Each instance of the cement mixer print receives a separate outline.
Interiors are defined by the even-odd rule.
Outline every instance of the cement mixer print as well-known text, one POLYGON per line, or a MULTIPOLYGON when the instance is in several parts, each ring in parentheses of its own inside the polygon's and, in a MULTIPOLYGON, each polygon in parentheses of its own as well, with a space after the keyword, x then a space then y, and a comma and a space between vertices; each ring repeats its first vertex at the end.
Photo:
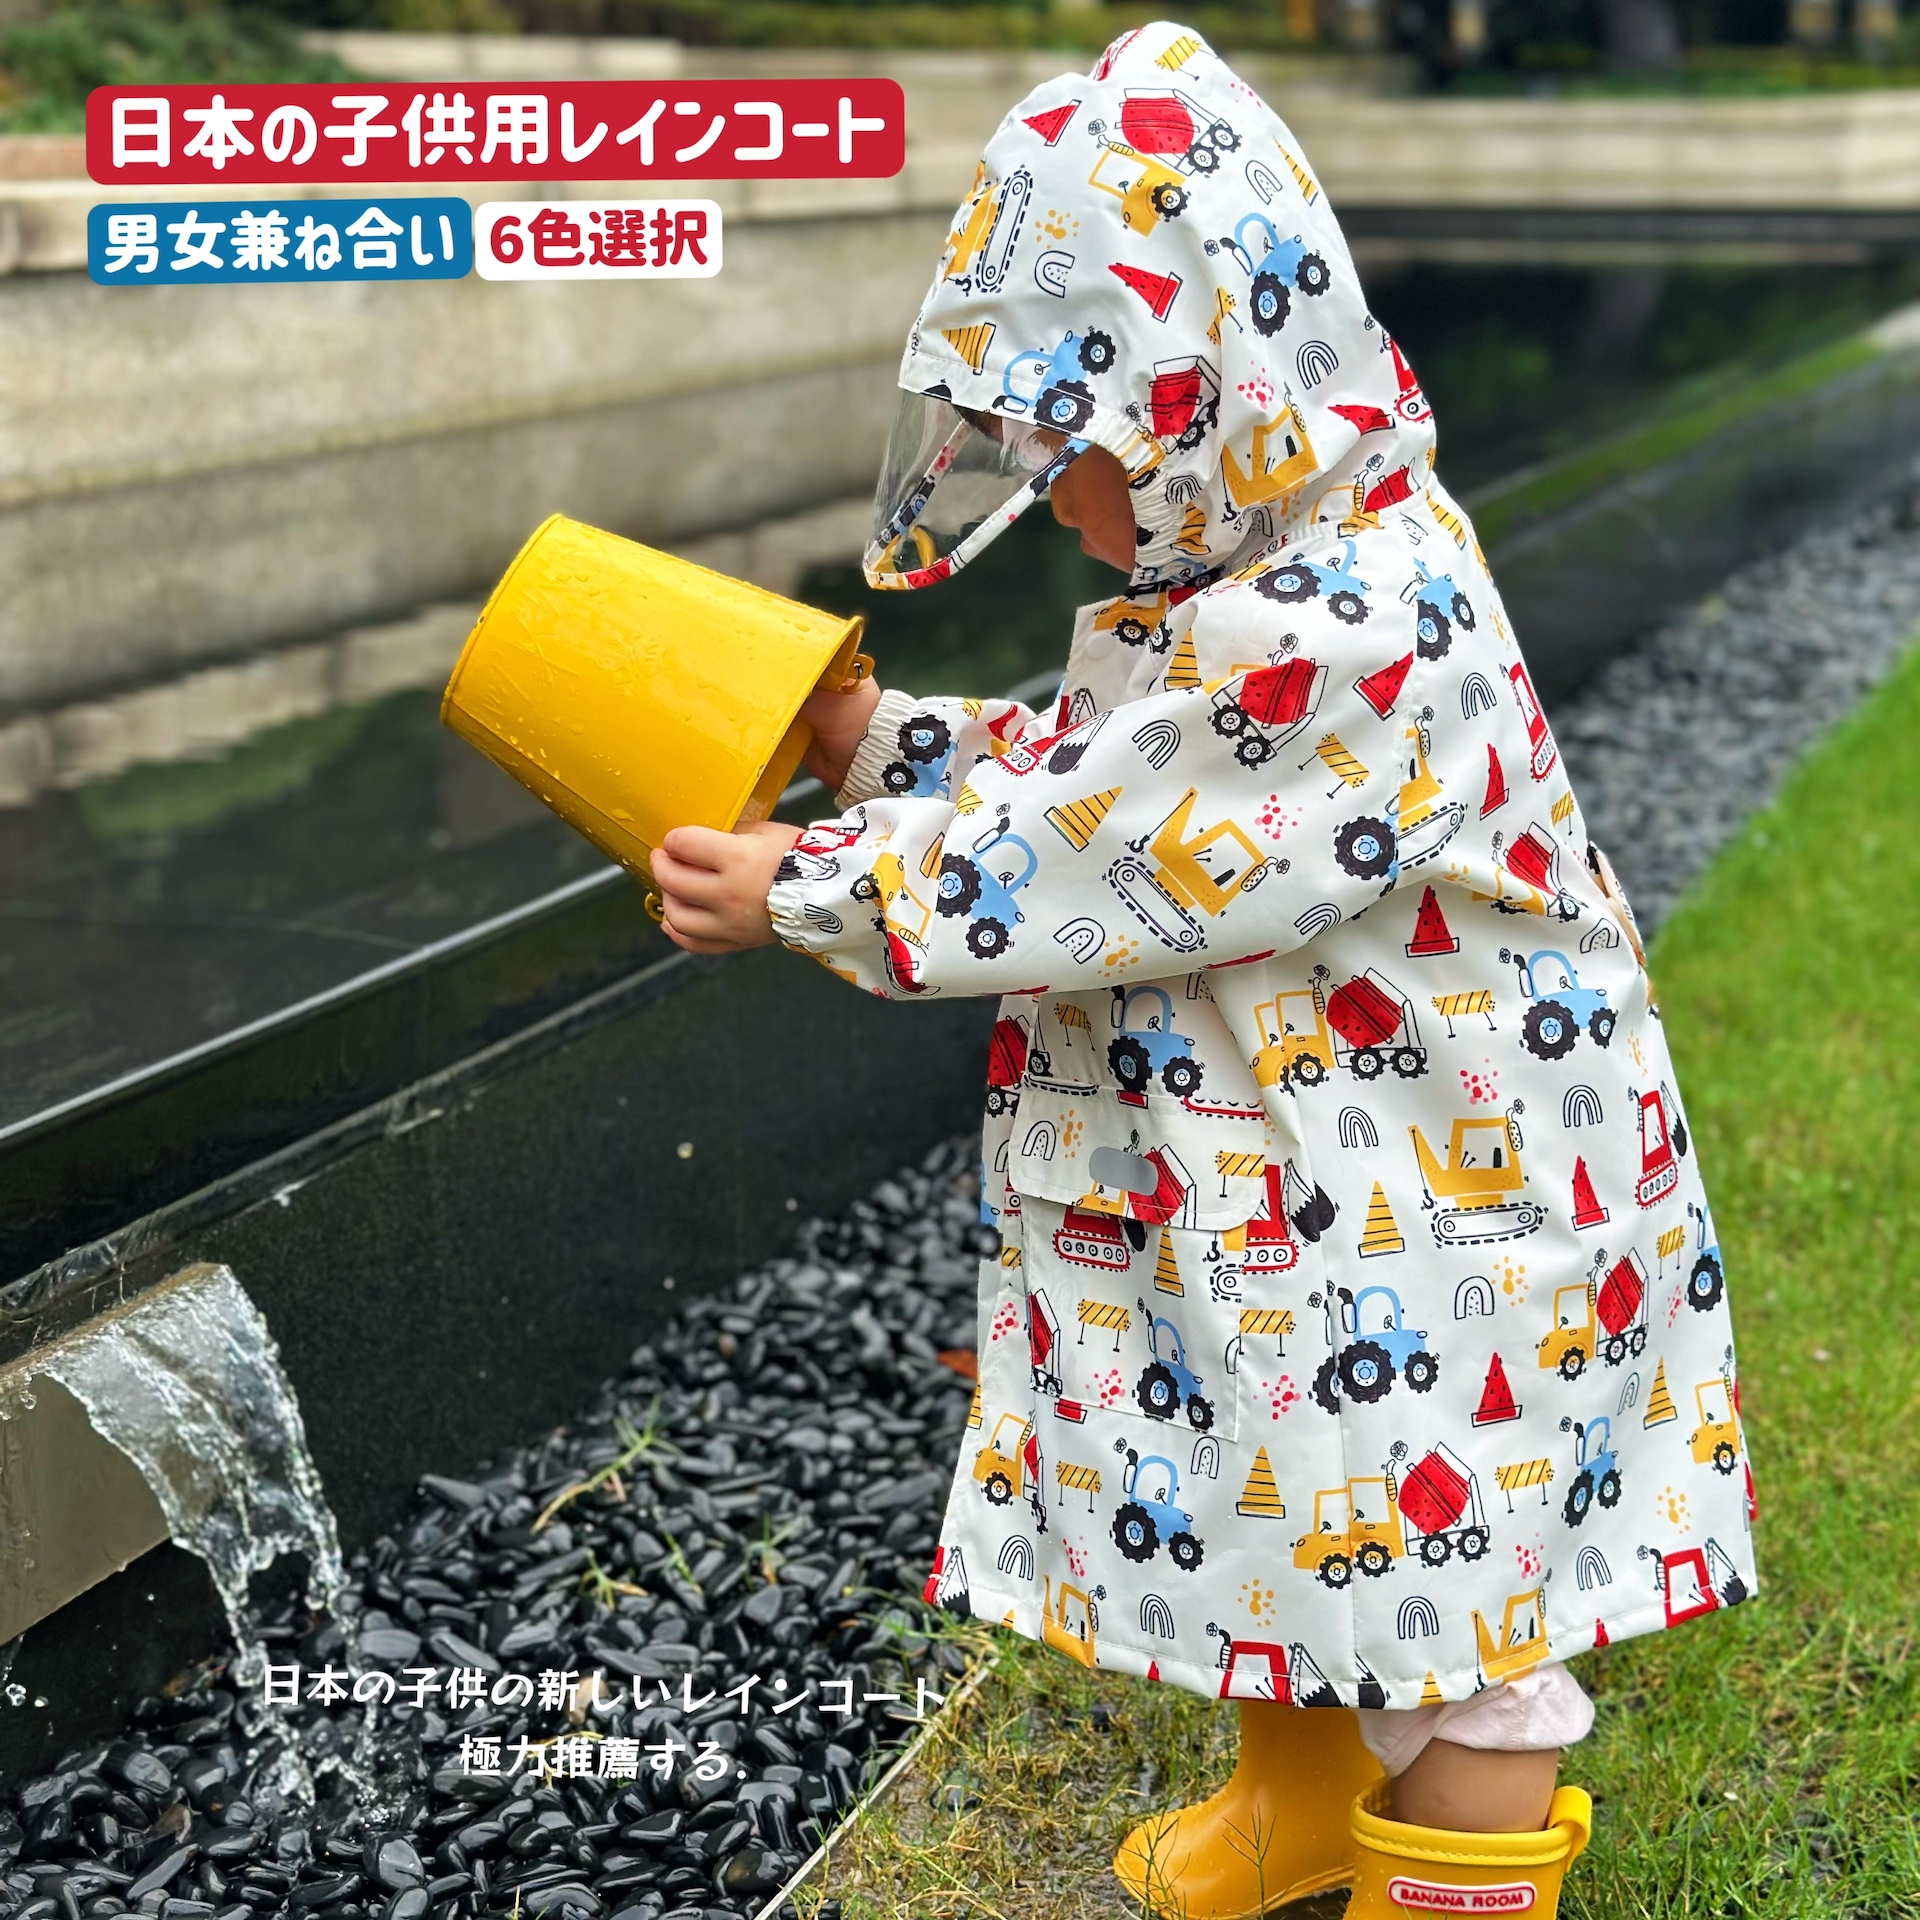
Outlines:
POLYGON ((810 829, 769 898, 779 938, 873 995, 1000 996, 988 1063, 984 1203, 1000 1252, 984 1264, 979 1426, 958 1468, 930 1598, 1063 1647, 1078 1661, 1223 1695, 1404 1707, 1459 1699, 1568 1655, 1728 1607, 1756 1590, 1727 1274, 1631 913, 1587 824, 1469 518, 1435 475, 1435 422, 1408 360, 1368 311, 1348 245, 1291 132, 1194 34, 1159 23, 1119 39, 1092 73, 1049 80, 1006 116, 956 221, 898 372, 908 436, 877 510, 867 577, 880 588, 929 588, 966 565, 1091 446, 1121 463, 1138 537, 1128 590, 1078 613, 1058 701, 1041 709, 884 691, 840 819, 810 829))

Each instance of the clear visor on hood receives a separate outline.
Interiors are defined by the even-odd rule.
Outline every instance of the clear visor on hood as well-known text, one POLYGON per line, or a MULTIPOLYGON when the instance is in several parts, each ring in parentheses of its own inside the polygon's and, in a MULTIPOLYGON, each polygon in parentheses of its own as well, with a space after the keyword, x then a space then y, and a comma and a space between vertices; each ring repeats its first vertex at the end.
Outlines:
POLYGON ((959 408, 943 397, 903 392, 876 490, 874 528, 865 559, 866 577, 875 588, 914 588, 943 579, 963 565, 1046 491, 1060 472, 1090 443, 1021 418, 959 408))

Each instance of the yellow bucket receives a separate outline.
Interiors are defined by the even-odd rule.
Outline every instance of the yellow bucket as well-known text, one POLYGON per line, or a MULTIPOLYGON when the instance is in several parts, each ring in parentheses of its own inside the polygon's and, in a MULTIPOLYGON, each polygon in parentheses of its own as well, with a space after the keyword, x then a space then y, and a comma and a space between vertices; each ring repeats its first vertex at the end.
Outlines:
POLYGON ((805 756, 811 732, 796 716, 810 693, 860 675, 870 665, 856 650, 864 622, 823 612, 556 514, 534 531, 495 588, 464 646, 442 699, 441 721, 519 781, 604 853, 651 886, 650 853, 668 829, 689 823, 723 830, 768 816, 805 756))

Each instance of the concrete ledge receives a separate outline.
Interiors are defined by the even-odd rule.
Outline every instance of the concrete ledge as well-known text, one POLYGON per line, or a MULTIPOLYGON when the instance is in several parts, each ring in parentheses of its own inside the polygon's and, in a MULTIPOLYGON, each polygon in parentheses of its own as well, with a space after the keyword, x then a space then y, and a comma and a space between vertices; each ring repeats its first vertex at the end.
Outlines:
MULTIPOLYGON (((368 193, 368 183, 303 182, 291 187, 142 188, 98 185, 84 179, 11 178, 0 171, 0 273, 85 272, 86 222, 90 207, 114 201, 162 199, 202 205, 320 198, 368 193)), ((976 144, 934 143, 911 148, 902 172, 889 179, 812 181, 778 180, 674 181, 672 192, 716 200, 730 224, 831 220, 910 211, 952 212, 964 194, 977 156, 976 144)), ((597 200, 659 193, 662 182, 489 182, 464 178, 444 183, 475 205, 488 200, 597 200)))

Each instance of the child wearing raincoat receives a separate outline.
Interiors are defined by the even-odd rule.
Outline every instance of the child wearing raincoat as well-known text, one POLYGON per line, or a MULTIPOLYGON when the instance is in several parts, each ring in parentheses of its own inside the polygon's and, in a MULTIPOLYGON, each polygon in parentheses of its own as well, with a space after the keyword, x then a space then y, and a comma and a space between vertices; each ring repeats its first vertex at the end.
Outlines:
POLYGON ((1056 704, 916 698, 869 683, 808 706, 841 816, 808 829, 676 830, 653 866, 673 938, 699 952, 779 940, 877 995, 998 994, 983 1169, 1000 1251, 982 1267, 980 1380, 928 1595, 1107 1667, 1239 1702, 1240 1758, 1221 1792, 1128 1835, 1115 1870, 1155 1911, 1222 1920, 1350 1884, 1352 1920, 1412 1910, 1551 1912, 1590 1810, 1555 1768, 1593 1718, 1567 1656, 1734 1604, 1753 1590, 1749 1488, 1721 1266, 1632 916, 1584 822, 1468 520, 1434 475, 1435 424, 1410 366, 1368 311, 1343 235, 1291 132, 1193 33, 1160 22, 1021 101, 988 145, 908 342, 866 571, 874 586, 917 590, 946 579, 1038 498, 1128 579, 1121 596, 1080 610, 1056 704))

